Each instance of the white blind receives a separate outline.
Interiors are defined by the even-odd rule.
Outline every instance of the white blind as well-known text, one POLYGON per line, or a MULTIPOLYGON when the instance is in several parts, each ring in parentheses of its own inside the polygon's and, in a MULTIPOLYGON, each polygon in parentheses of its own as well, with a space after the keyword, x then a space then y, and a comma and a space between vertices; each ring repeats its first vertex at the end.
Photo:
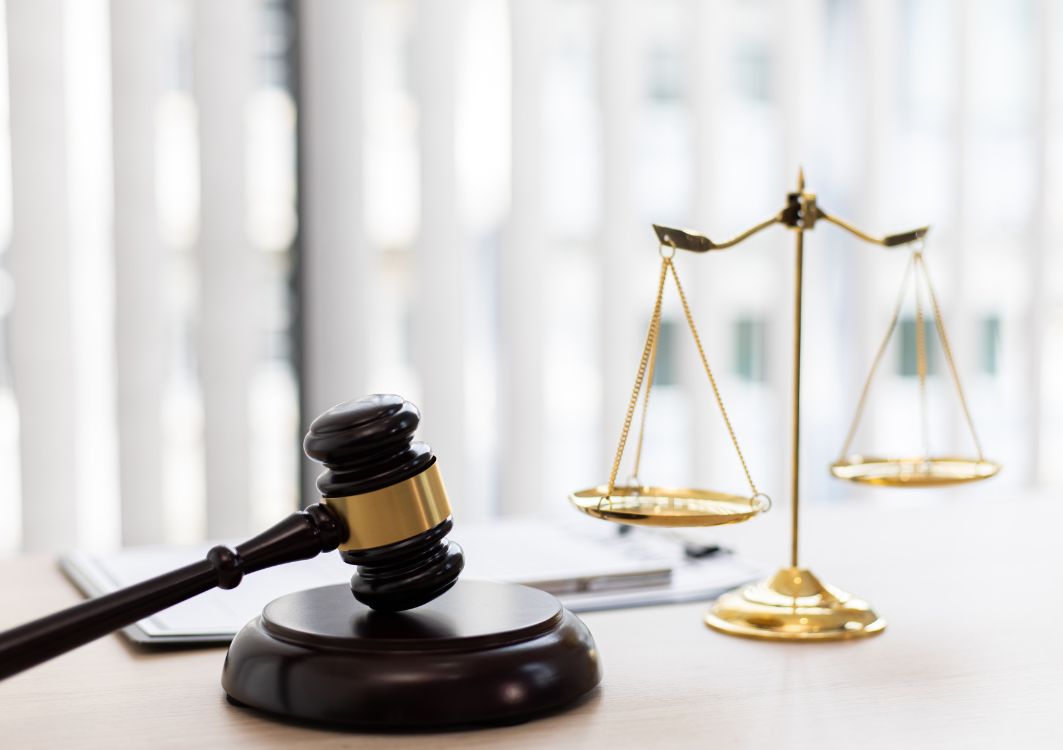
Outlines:
MULTIPOLYGON (((648 320, 658 259, 650 222, 677 223, 723 237, 776 211, 801 164, 824 206, 877 232, 933 223, 927 252, 986 449, 1008 467, 992 488, 1063 481, 1050 457, 1063 446, 1063 400, 1050 385, 1063 376, 1063 264, 1052 245, 1063 228, 1060 94, 1063 16, 1051 0, 923 3, 894 0, 878 3, 588 0, 281 2, 7 0, 5 4, 5 121, 0 126, 0 187, 10 185, 10 228, 0 205, 0 513, 22 520, 0 533, 2 552, 190 540, 242 534, 285 509, 317 499, 311 480, 298 485, 299 439, 311 419, 331 404, 372 391, 398 391, 418 403, 461 518, 564 511, 564 492, 605 480, 648 320)), ((704 342, 758 485, 785 496, 792 266, 791 238, 778 231, 730 253, 678 259, 704 342)), ((853 494, 815 469, 833 458, 900 277, 899 255, 855 246, 826 226, 807 238, 804 493, 811 498, 853 494)), ((675 299, 664 307, 669 332, 652 411, 642 478, 725 488, 740 477, 675 299)), ((905 446, 915 422, 912 381, 893 365, 877 385, 859 441, 866 446, 905 446)), ((931 383, 935 446, 963 450, 960 414, 944 381, 931 383)))
POLYGON ((7 4, 9 107, 10 115, 12 207, 12 236, 6 259, 16 296, 7 324, 11 377, 19 409, 21 473, 22 543, 27 549, 54 547, 79 537, 78 477, 75 448, 77 409, 73 334, 70 217, 68 185, 69 165, 66 150, 66 79, 64 73, 64 4, 59 0, 44 2, 13 2, 7 4))
POLYGON ((207 534, 213 539, 245 533, 251 513, 249 388, 259 343, 255 320, 263 313, 257 254, 249 241, 247 229, 247 157, 249 101, 254 82, 255 2, 247 0, 217 3, 210 0, 197 0, 194 9, 194 88, 198 110, 200 165, 200 215, 197 259, 200 289, 197 346, 203 404, 207 491, 207 534))
POLYGON ((163 71, 156 54, 164 42, 162 23, 151 5, 137 0, 114 0, 111 7, 111 54, 114 163, 114 202, 115 336, 117 371, 119 456, 121 497, 131 500, 122 504, 122 541, 130 545, 166 539, 163 481, 164 441, 161 415, 168 369, 167 326, 165 299, 166 250, 159 228, 156 158, 156 107, 163 91, 163 71))
MULTIPOLYGON (((307 419, 368 389, 368 359, 372 357, 373 315, 377 292, 365 234, 365 194, 367 189, 364 162, 365 76, 364 58, 368 39, 365 4, 330 0, 303 5, 300 18, 302 82, 301 95, 302 131, 302 238, 304 251, 301 266, 303 350, 306 361, 313 364, 303 375, 303 403, 307 419)), ((305 490, 313 497, 313 482, 305 490)))

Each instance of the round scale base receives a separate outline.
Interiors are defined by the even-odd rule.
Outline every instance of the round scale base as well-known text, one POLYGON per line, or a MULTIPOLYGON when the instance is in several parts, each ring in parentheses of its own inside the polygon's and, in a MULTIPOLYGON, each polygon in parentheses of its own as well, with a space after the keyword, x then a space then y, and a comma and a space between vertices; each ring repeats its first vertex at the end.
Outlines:
POLYGON ((573 492, 568 499, 578 510, 594 518, 626 524, 665 527, 696 527, 726 525, 746 521, 767 509, 768 503, 763 495, 753 498, 700 489, 645 486, 616 486, 611 494, 606 485, 573 492))
POLYGON ((231 701, 284 717, 367 728, 403 729, 517 722, 560 708, 592 690, 601 680, 596 646, 586 626, 553 596, 524 586, 460 579, 450 591, 418 609, 399 613, 376 612, 355 601, 347 585, 328 586, 290 594, 268 604, 261 615, 243 628, 232 642, 223 667, 222 684, 231 701))
POLYGON ((787 641, 826 641, 869 637, 883 632, 887 623, 875 613, 867 603, 833 587, 823 584, 807 569, 784 568, 768 579, 724 594, 715 602, 704 618, 710 628, 726 634, 751 638, 787 641))
POLYGON ((835 477, 859 483, 881 486, 898 487, 939 487, 988 479, 998 473, 1001 467, 996 462, 975 458, 950 457, 910 458, 887 458, 856 455, 848 457, 831 465, 830 470, 835 477))

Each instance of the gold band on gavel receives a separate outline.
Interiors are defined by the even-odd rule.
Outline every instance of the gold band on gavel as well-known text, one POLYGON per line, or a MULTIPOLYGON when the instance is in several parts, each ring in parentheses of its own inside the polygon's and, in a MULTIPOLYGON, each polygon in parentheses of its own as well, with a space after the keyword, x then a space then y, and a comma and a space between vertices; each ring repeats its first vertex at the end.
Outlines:
POLYGON ((437 464, 433 464, 420 473, 399 483, 377 490, 352 496, 323 498, 322 502, 335 511, 345 520, 348 528, 348 539, 338 547, 342 551, 371 549, 408 539, 433 528, 451 515, 450 503, 437 464))

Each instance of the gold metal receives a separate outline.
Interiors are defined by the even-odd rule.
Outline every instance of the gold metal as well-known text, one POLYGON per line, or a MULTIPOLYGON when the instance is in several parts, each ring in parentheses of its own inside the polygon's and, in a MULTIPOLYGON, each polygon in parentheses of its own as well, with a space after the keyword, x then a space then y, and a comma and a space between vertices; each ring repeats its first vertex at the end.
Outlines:
POLYGON ((831 473, 838 478, 870 485, 896 487, 936 487, 958 484, 987 479, 998 473, 1001 467, 998 463, 982 459, 940 456, 913 458, 888 458, 869 456, 853 455, 837 461, 830 467, 831 473))
POLYGON ((871 235, 857 228, 851 224, 817 209, 817 219, 821 219, 833 224, 849 232, 860 239, 868 243, 886 247, 893 247, 910 243, 925 237, 929 231, 930 227, 923 227, 905 232, 892 235, 880 236, 871 235))
MULTIPOLYGON (((924 238, 930 228, 923 227, 899 234, 874 236, 826 212, 818 206, 815 194, 805 189, 804 173, 798 172, 796 191, 787 194, 785 207, 772 218, 755 225, 723 243, 715 243, 706 236, 687 230, 655 226, 659 239, 673 243, 680 249, 702 252, 730 247, 777 223, 795 231, 793 394, 791 429, 791 564, 766 581, 730 592, 719 598, 706 617, 706 624, 720 632, 753 638, 795 641, 855 638, 877 634, 885 628, 885 622, 875 614, 867 603, 822 583, 807 570, 799 567, 800 475, 800 392, 804 232, 813 230, 819 219, 833 224, 866 242, 885 247, 907 244, 924 238)), ((947 471, 943 465, 939 470, 930 469, 930 474, 947 471)), ((881 361, 884 341, 875 360, 881 361)), ((894 318, 887 339, 897 325, 894 318)), ((856 422, 863 407, 862 398, 856 422)))
POLYGON ((753 497, 761 494, 753 480, 721 395, 715 378, 710 367, 683 288, 673 262, 668 264, 670 268, 686 319, 712 390, 726 428, 753 497))
POLYGON ((770 508, 770 501, 763 495, 751 497, 691 488, 676 488, 649 486, 615 486, 611 491, 607 485, 574 492, 569 497, 574 506, 584 513, 595 518, 633 525, 676 527, 696 527, 725 525, 745 521, 770 508))
POLYGON ((980 439, 977 434, 954 359, 935 293, 921 248, 912 252, 885 335, 879 346, 862 389, 852 422, 838 459, 829 468, 835 477, 865 484, 895 487, 935 487, 984 480, 996 475, 1001 468, 999 464, 985 459, 980 439), (921 457, 868 457, 850 453, 853 441, 862 417, 872 382, 882 360, 885 350, 895 331, 910 279, 914 285, 917 368, 919 383, 919 406, 923 446, 921 457), (931 457, 928 420, 926 335, 924 330, 923 289, 923 283, 930 300, 935 327, 966 422, 977 453, 976 457, 931 457))
POLYGON ((887 330, 877 350, 868 375, 864 382, 854 415, 841 452, 842 457, 848 455, 857 430, 861 421, 870 389, 871 384, 898 323, 907 287, 914 265, 914 255, 906 266, 900 290, 898 294, 887 330))
MULTIPOLYGON (((833 475, 853 481, 890 486, 938 486, 987 478, 999 471, 999 465, 984 459, 945 330, 938 302, 920 250, 916 249, 906 269, 904 284, 885 336, 878 349, 839 460, 831 468, 833 475), (919 458, 887 459, 848 454, 864 409, 872 378, 897 325, 906 283, 911 276, 923 277, 940 341, 977 451, 977 458, 930 456, 924 415, 923 420, 924 456, 919 458)), ((659 241, 673 248, 702 253, 729 248, 778 223, 795 232, 793 395, 791 427, 791 564, 768 580, 732 591, 719 598, 705 617, 706 624, 720 632, 752 638, 797 641, 832 640, 865 637, 884 631, 885 623, 866 602, 823 583, 809 571, 799 566, 800 408, 804 232, 813 230, 818 220, 826 221, 875 246, 894 247, 919 242, 928 234, 929 226, 887 236, 874 236, 819 208, 815 194, 806 190, 803 169, 798 174, 796 190, 786 195, 786 204, 778 213, 721 243, 691 230, 653 225, 659 241)), ((656 346, 648 339, 609 486, 574 493, 570 499, 587 514, 633 523, 655 523, 658 504, 644 502, 651 489, 667 495, 667 490, 637 486, 615 487, 615 477, 647 359, 656 346)), ((920 400, 925 414, 927 361, 922 295, 917 291, 917 364, 920 381, 920 400)), ((678 502, 687 516, 697 518, 702 505, 692 506, 683 491, 675 492, 669 502, 678 502)), ((650 336, 655 337, 659 321, 660 287, 650 336)), ((680 284, 676 280, 688 319, 693 327, 680 284)), ((726 503, 737 503, 734 495, 726 503)), ((696 526, 707 522, 699 517, 696 526)), ((678 525, 673 519, 666 525, 678 525)))
POLYGON ((717 599, 705 617, 705 622, 710 628, 726 634, 749 638, 803 642, 841 640, 874 636, 884 631, 887 623, 873 611, 868 603, 822 582, 807 569, 792 567, 782 569, 769 579, 726 593, 717 599))
POLYGON ((936 294, 933 287, 925 261, 921 252, 915 257, 923 272, 923 276, 931 301, 935 323, 942 349, 945 354, 949 368, 966 421, 980 460, 984 457, 982 446, 977 434, 958 372, 936 294))
POLYGON ((654 307, 642 354, 636 376, 634 387, 630 398, 613 462, 608 483, 609 495, 616 485, 616 481, 627 440, 631 423, 638 400, 638 396, 642 388, 650 357, 656 353, 655 343, 658 331, 668 266, 671 262, 671 258, 662 255, 662 259, 654 307))
MULTIPOLYGON (((801 361, 802 329, 803 251, 804 228, 799 224, 796 229, 795 250, 795 280, 793 328, 792 397, 791 441, 791 567, 797 569, 799 556, 799 484, 801 361)), ((799 189, 804 188, 803 169, 799 174, 799 189)))
POLYGON ((646 422, 649 408, 649 403, 655 371, 657 349, 660 327, 660 318, 658 314, 652 321, 654 339, 649 364, 641 413, 638 436, 632 470, 632 480, 629 484, 639 484, 638 478, 640 472, 646 422))
POLYGON ((580 510, 596 518, 623 523, 662 526, 709 526, 741 522, 771 507, 770 499, 758 490, 750 472, 725 406, 705 351, 674 261, 677 244, 666 236, 660 246, 661 264, 653 309, 636 375, 607 484, 571 493, 569 499, 580 510), (701 489, 646 486, 639 479, 646 421, 655 367, 665 285, 670 277, 673 281, 689 328, 712 391, 750 490, 749 497, 701 489), (644 392, 631 480, 619 486, 617 480, 639 397, 644 392))
POLYGON ((653 227, 661 243, 675 246, 680 249, 696 252, 706 252, 712 250, 722 250, 733 246, 761 231, 782 221, 780 213, 723 242, 715 243, 706 236, 690 230, 666 227, 654 224, 653 227))
POLYGON ((378 490, 351 496, 323 498, 323 503, 338 512, 347 524, 349 538, 338 548, 342 551, 371 549, 403 540, 432 529, 451 515, 449 499, 437 464, 434 463, 422 472, 400 483, 378 490))
MULTIPOLYGON (((927 358, 922 295, 919 285, 915 284, 915 308, 916 312, 915 325, 917 372, 919 387, 920 409, 920 423, 922 439, 923 456, 930 456, 927 390, 927 358)), ((917 262, 921 255, 918 251, 913 255, 917 262)))

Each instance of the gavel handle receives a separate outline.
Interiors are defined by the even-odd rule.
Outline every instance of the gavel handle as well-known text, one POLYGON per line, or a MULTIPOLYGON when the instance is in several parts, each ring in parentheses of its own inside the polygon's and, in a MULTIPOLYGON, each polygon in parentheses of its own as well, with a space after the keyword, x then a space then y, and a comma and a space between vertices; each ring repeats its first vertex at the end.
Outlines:
POLYGON ((286 563, 310 558, 335 549, 347 538, 346 525, 333 511, 319 503, 303 511, 294 513, 262 533, 233 549, 219 545, 210 550, 205 559, 170 572, 0 633, 0 680, 6 678, 215 587, 230 589, 238 585, 244 574, 286 563))

